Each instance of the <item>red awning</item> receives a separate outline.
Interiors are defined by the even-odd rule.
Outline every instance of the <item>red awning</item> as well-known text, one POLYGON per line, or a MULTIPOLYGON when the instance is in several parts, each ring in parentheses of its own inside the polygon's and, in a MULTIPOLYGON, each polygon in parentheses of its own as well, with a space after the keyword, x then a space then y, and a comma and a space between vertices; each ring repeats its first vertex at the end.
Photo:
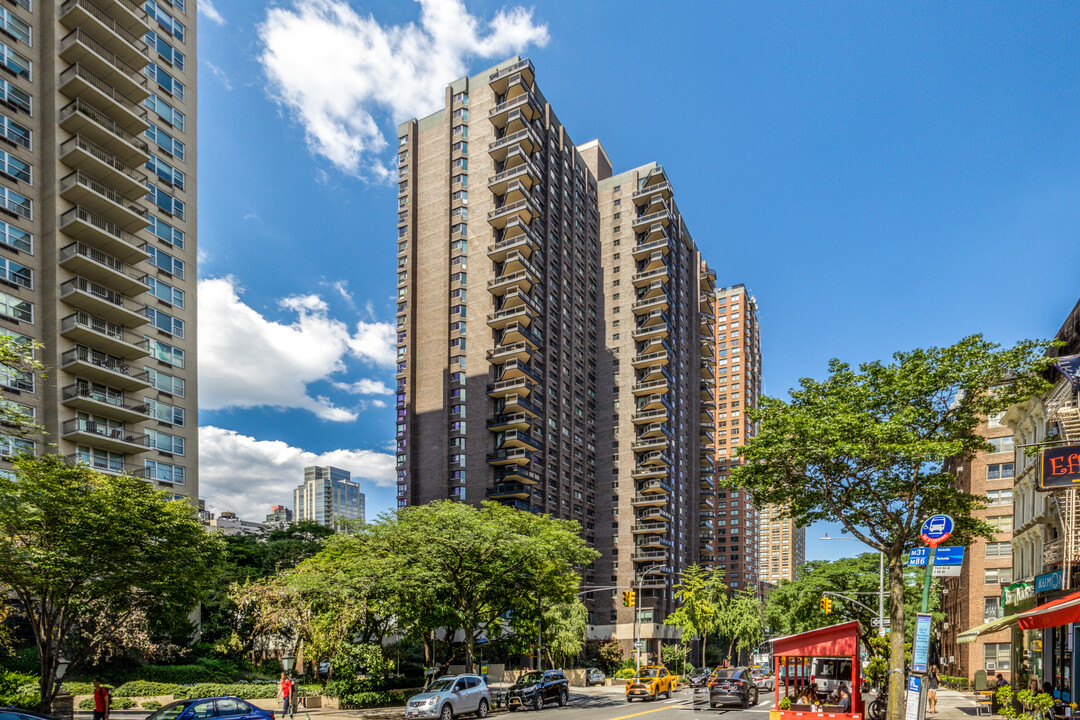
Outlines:
POLYGON ((1080 622, 1080 592, 1075 592, 1066 596, 1019 614, 1018 623, 1022 629, 1029 630, 1065 625, 1075 622, 1080 622))
POLYGON ((791 656, 800 657, 855 657, 858 653, 858 642, 860 627, 858 620, 771 640, 775 657, 791 656))

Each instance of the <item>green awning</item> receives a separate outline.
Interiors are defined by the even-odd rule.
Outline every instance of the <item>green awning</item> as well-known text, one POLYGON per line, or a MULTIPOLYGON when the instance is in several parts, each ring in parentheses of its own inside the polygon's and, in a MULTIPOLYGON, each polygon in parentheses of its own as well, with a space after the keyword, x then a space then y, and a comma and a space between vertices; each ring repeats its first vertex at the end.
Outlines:
POLYGON ((972 628, 959 634, 956 641, 960 644, 974 642, 981 635, 987 634, 999 631, 1016 624, 1021 613, 1015 613, 972 628))

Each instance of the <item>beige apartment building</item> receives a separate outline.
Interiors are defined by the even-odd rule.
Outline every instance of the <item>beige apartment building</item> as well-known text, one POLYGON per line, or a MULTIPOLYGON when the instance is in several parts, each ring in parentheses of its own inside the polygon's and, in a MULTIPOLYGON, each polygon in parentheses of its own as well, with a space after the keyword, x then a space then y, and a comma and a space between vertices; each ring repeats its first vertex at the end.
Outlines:
MULTIPOLYGON (((449 84, 443 110, 399 126, 397 445, 398 503, 402 506, 449 498, 474 503, 487 499, 580 522, 584 538, 603 556, 582 574, 585 586, 641 589, 638 610, 645 652, 656 655, 661 639, 675 637, 662 620, 673 607, 672 578, 697 558, 701 487, 712 487, 712 461, 701 440, 713 417, 703 398, 712 394, 701 382, 713 348, 701 330, 711 324, 702 311, 715 287, 678 210, 672 185, 662 166, 652 163, 617 174, 598 140, 576 146, 535 82, 535 69, 528 59, 513 58, 487 71, 449 84)), ((629 651, 634 634, 634 612, 621 604, 619 591, 605 590, 589 597, 591 637, 617 636, 629 651)))
POLYGON ((707 437, 715 461, 716 487, 702 496, 700 562, 724 573, 726 583, 731 590, 758 589, 758 513, 748 492, 730 488, 726 483, 732 468, 742 462, 736 452, 755 432, 755 424, 746 416, 746 409, 756 407, 761 390, 761 352, 756 300, 742 284, 717 289, 711 299, 709 311, 711 315, 711 343, 716 351, 709 377, 702 382, 713 392, 713 422, 707 437))
POLYGON ((762 583, 777 585, 783 580, 794 581, 798 576, 799 569, 805 562, 805 527, 799 527, 789 518, 785 517, 782 506, 769 504, 759 510, 759 577, 762 583))
POLYGON ((130 472, 171 490, 177 497, 197 498, 197 466, 195 208, 196 9, 194 0, 9 0, 0 11, 0 224, 0 330, 20 340, 41 342, 46 377, 31 377, 7 370, 0 373, 4 398, 35 417, 48 434, 37 442, 4 437, 0 456, 6 461, 19 449, 54 452, 109 473, 130 472))
POLYGON ((984 669, 989 677, 1000 672, 1008 680, 1011 676, 1011 630, 1007 628, 995 633, 982 635, 970 642, 957 643, 958 636, 965 631, 1003 617, 1005 594, 1002 590, 1013 582, 1012 558, 1014 459, 1013 431, 1002 423, 1000 414, 982 423, 975 431, 993 445, 994 452, 980 452, 968 461, 953 459, 945 463, 946 470, 955 474, 958 489, 984 498, 985 508, 971 513, 995 528, 994 541, 976 537, 968 544, 959 577, 944 578, 942 593, 945 620, 942 624, 940 662, 943 674, 968 678, 972 683, 976 672, 984 669))

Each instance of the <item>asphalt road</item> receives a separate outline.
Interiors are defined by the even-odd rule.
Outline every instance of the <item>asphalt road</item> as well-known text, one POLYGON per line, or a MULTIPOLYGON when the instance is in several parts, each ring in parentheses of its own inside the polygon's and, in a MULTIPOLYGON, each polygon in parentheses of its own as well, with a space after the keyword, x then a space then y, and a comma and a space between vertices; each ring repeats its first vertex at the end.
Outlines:
POLYGON ((763 693, 756 706, 745 709, 735 706, 712 710, 708 705, 708 693, 699 689, 682 688, 673 693, 670 700, 663 698, 653 701, 626 701, 623 686, 598 688, 571 688, 570 701, 566 707, 547 707, 539 712, 529 710, 513 715, 520 720, 608 720, 621 720, 640 717, 644 720, 668 720, 676 718, 687 720, 694 718, 714 718, 726 720, 768 720, 767 714, 773 703, 773 692, 763 693))

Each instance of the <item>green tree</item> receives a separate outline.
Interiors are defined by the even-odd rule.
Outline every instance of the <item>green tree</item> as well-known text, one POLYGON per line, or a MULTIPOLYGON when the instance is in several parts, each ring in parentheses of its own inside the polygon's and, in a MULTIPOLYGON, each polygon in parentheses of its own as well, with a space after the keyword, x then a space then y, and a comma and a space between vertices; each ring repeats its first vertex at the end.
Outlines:
POLYGON ((677 627, 681 630, 683 644, 695 639, 701 639, 703 665, 707 635, 718 631, 727 600, 723 583, 724 573, 719 570, 708 571, 694 563, 681 575, 679 582, 673 588, 678 607, 663 620, 665 624, 677 627))
POLYGON ((13 595, 32 630, 40 658, 41 711, 48 713, 59 686, 54 676, 61 653, 77 668, 106 653, 146 641, 148 617, 186 614, 196 606, 221 548, 220 538, 205 532, 193 504, 169 500, 169 495, 136 478, 101 474, 84 465, 69 465, 58 455, 20 456, 15 462, 15 479, 0 476, 0 589, 13 595))
POLYGON ((622 649, 618 641, 612 636, 597 648, 597 656, 600 664, 604 671, 610 674, 620 665, 623 659, 622 654, 622 649))
POLYGON ((582 651, 584 647, 588 610, 578 597, 574 597, 571 601, 554 604, 543 609, 543 633, 544 649, 551 667, 559 667, 567 664, 582 651))
POLYGON ((688 654, 686 645, 675 643, 661 645, 660 656, 661 662, 673 672, 677 674, 685 674, 685 662, 688 654))
POLYGON ((764 641, 764 616, 762 610, 762 604, 753 590, 745 589, 730 596, 723 611, 725 618, 722 624, 730 641, 729 656, 735 658, 740 651, 754 649, 764 641))
MULTIPOLYGON (((823 520, 841 521, 847 532, 887 557, 892 627, 904 627, 904 555, 917 541, 923 519, 942 512, 955 518, 957 541, 964 543, 973 536, 993 537, 993 529, 971 514, 983 506, 981 499, 956 488, 955 478, 941 467, 946 457, 970 458, 975 452, 991 448, 975 431, 982 419, 1046 389, 1049 384, 1038 374, 1051 363, 1044 355, 1049 343, 1025 341, 1005 350, 975 334, 947 348, 929 348, 895 353, 893 363, 867 362, 856 370, 834 358, 825 381, 802 379, 787 401, 763 396, 759 408, 748 413, 760 430, 740 451, 746 462, 733 470, 733 485, 751 489, 756 505, 777 504, 800 526, 823 520)), ((899 720, 902 714, 903 673, 891 674, 889 718, 899 720)), ((893 669, 903 668, 903 634, 893 633, 889 662, 893 669)))

